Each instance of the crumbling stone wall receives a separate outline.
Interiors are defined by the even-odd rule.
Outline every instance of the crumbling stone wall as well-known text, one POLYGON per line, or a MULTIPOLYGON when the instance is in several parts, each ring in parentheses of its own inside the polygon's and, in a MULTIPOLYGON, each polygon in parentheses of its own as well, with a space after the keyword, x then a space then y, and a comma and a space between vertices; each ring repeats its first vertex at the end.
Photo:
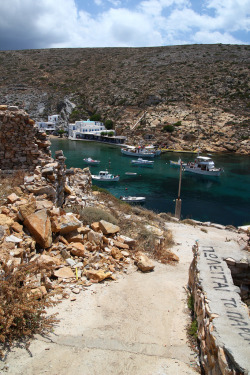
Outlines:
POLYGON ((16 170, 34 170, 37 165, 41 165, 50 160, 51 152, 49 148, 50 147, 50 143, 47 137, 46 133, 40 132, 36 126, 34 120, 30 119, 27 113, 15 106, 0 105, 0 169, 4 172, 16 170))

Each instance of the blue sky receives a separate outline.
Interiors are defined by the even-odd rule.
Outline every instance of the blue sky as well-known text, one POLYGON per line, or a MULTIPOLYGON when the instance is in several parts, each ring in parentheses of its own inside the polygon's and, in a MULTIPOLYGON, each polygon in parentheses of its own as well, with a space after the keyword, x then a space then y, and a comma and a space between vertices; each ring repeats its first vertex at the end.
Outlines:
POLYGON ((104 47, 141 47, 188 44, 212 44, 216 43, 231 44, 250 44, 250 0, 122 0, 11 0, 1 0, 0 23, 0 50, 32 49, 37 48, 104 47))

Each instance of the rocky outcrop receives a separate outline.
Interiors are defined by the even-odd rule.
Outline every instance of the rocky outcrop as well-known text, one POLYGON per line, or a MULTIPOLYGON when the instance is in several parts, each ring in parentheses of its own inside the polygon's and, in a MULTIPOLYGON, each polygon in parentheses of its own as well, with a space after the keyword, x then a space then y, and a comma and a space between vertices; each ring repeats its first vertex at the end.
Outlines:
POLYGON ((0 51, 0 74, 3 78, 0 85, 0 96, 4 104, 20 105, 37 121, 47 121, 48 115, 60 114, 66 130, 69 122, 88 118, 94 114, 100 114, 102 120, 112 120, 119 135, 126 135, 132 141, 143 140, 165 145, 170 148, 188 150, 198 145, 202 150, 220 152, 233 152, 249 154, 249 45, 208 45, 171 46, 148 48, 124 48, 58 49, 15 51, 0 51), (164 125, 174 125, 172 134, 164 131, 164 125))

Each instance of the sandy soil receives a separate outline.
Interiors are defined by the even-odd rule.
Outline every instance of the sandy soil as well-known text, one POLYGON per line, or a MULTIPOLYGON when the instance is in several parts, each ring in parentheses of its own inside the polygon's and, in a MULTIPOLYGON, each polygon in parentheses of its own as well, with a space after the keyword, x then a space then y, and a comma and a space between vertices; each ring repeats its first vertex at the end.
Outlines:
POLYGON ((108 375, 166 375, 197 374, 196 355, 189 346, 185 328, 190 321, 186 300, 186 287, 188 279, 188 270, 192 257, 192 246, 197 239, 204 244, 212 240, 222 244, 229 240, 236 243, 238 235, 235 233, 208 227, 207 233, 199 227, 194 227, 182 224, 168 223, 169 228, 173 231, 176 244, 173 249, 180 258, 179 265, 164 265, 156 262, 154 272, 144 274, 137 271, 132 265, 126 275, 120 275, 116 281, 106 282, 102 284, 94 284, 76 297, 76 301, 65 300, 52 310, 59 312, 60 323, 49 338, 39 337, 32 341, 30 348, 31 355, 24 349, 14 348, 0 368, 3 372, 13 375, 36 375, 48 373, 52 375, 93 375, 97 374, 108 375))

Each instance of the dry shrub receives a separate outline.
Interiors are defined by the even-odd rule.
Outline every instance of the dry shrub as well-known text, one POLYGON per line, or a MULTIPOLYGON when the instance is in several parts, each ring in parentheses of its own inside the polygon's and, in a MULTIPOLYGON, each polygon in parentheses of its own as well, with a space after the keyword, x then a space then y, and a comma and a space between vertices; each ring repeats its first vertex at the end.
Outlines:
POLYGON ((100 221, 100 220, 104 220, 113 224, 116 225, 118 224, 118 220, 110 213, 104 210, 97 207, 87 207, 83 208, 82 206, 76 205, 69 208, 66 208, 65 212, 69 211, 79 215, 79 218, 85 225, 100 221))
POLYGON ((181 221, 181 223, 190 225, 195 226, 198 224, 193 220, 191 219, 185 219, 181 221))
POLYGON ((54 324, 58 321, 55 317, 55 314, 46 317, 46 308, 56 304, 59 302, 52 299, 53 294, 48 294, 44 296, 39 296, 31 291, 37 288, 32 281, 31 277, 43 272, 36 262, 32 262, 28 264, 22 264, 15 267, 4 263, 2 266, 0 274, 0 357, 4 355, 4 350, 10 348, 16 340, 22 340, 23 345, 29 347, 29 340, 35 333, 43 334, 48 333, 52 328, 54 324))
POLYGON ((170 249, 174 244, 173 236, 171 231, 168 231, 164 233, 164 240, 159 243, 155 247, 153 254, 154 258, 161 262, 162 263, 166 264, 179 261, 179 257, 170 250, 170 249))
POLYGON ((172 233, 171 231, 164 231, 164 235, 160 237, 154 233, 149 229, 145 228, 140 222, 137 227, 137 236, 136 238, 138 246, 138 250, 145 251, 155 259, 165 264, 173 262, 179 261, 179 257, 177 256, 169 250, 174 244, 172 233))
POLYGON ((168 212, 169 213, 159 213, 159 217, 163 219, 165 221, 170 222, 175 221, 175 218, 173 214, 168 212))
POLYGON ((0 174, 0 205, 3 205, 6 201, 7 196, 13 193, 14 192, 16 192, 18 196, 19 191, 15 190, 18 188, 23 184, 24 180, 25 173, 22 171, 17 171, 12 174, 8 175, 6 175, 0 174))
POLYGON ((144 227, 144 225, 142 226, 139 225, 138 227, 138 231, 136 239, 137 241, 139 250, 143 250, 152 253, 154 250, 155 246, 158 239, 158 236, 151 232, 151 231, 144 227))

